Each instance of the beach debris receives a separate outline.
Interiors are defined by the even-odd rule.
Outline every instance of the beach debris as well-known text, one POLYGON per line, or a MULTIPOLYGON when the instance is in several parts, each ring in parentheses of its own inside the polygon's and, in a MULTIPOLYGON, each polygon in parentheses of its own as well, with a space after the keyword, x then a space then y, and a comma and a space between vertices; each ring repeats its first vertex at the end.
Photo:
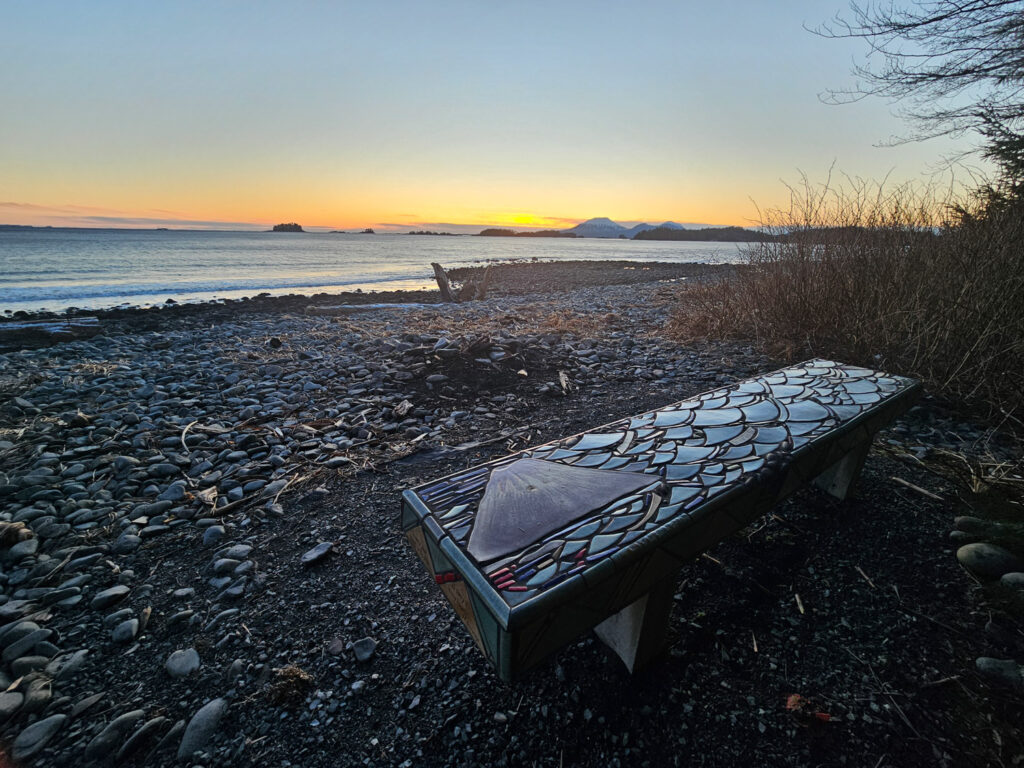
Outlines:
POLYGON ((438 287, 444 301, 451 303, 458 303, 459 300, 453 292, 447 275, 442 267, 439 263, 430 263, 432 267, 438 287))

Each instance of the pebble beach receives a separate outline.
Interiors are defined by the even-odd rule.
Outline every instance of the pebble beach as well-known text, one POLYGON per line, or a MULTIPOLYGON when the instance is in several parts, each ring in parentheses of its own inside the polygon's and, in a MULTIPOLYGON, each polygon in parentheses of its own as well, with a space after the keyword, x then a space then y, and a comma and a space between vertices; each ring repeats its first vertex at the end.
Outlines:
MULTIPOLYGON (((518 264, 495 269, 487 299, 455 305, 440 303, 436 292, 269 297, 229 302, 98 312, 102 332, 91 338, 0 353, 0 739, 15 765, 377 766, 490 765, 1007 765, 1024 751, 1017 728, 1024 679, 985 670, 974 658, 1014 659, 1024 639, 1013 621, 993 621, 986 584, 957 565, 956 549, 986 539, 983 533, 949 537, 961 495, 952 477, 927 467, 930 456, 980 453, 985 433, 928 398, 875 442, 859 497, 841 506, 811 490, 801 491, 764 521, 691 564, 675 596, 671 650, 655 671, 632 678, 592 635, 582 638, 514 685, 499 682, 400 534, 398 518, 401 490, 476 463, 784 365, 743 343, 668 339, 664 331, 681 285, 726 274, 729 266, 593 262, 579 266, 518 264)), ((1024 570, 1017 560, 997 574, 1024 570)))

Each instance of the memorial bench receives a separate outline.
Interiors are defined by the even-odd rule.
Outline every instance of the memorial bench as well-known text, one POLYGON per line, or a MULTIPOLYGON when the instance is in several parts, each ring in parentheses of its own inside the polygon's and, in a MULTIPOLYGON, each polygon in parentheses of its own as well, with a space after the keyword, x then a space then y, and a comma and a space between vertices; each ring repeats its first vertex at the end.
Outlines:
POLYGON ((682 565, 764 514, 799 487, 811 482, 843 500, 861 468, 875 433, 911 406, 921 390, 918 381, 825 360, 812 361, 770 373, 467 469, 403 493, 402 526, 407 539, 501 678, 509 681, 591 628, 633 671, 649 661, 663 648, 677 574, 682 565))

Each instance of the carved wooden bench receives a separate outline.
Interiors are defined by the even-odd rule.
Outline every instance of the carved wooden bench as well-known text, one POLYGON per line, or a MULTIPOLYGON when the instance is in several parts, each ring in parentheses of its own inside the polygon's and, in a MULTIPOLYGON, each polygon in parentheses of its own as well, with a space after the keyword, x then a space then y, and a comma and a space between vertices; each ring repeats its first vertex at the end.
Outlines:
POLYGON ((682 565, 764 514, 799 487, 811 481, 842 500, 861 468, 875 433, 912 405, 921 389, 914 380, 824 360, 811 361, 704 393, 699 396, 464 470, 403 493, 402 525, 408 540, 502 679, 510 680, 592 627, 633 671, 656 655, 664 644, 677 573, 682 565))

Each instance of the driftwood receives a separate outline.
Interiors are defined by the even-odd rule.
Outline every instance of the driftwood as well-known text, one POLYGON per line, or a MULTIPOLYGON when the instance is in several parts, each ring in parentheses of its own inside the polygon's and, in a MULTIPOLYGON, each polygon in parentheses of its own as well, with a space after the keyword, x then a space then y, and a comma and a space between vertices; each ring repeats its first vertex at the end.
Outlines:
POLYGON ((92 337, 100 333, 102 328, 97 317, 89 316, 48 320, 12 321, 0 322, 0 348, 12 349, 21 347, 44 346, 60 342, 92 337))
POLYGON ((431 263, 443 299, 447 302, 457 303, 462 301, 481 300, 485 298, 488 290, 490 274, 490 264, 485 268, 483 276, 479 282, 469 281, 462 286, 457 295, 453 293, 448 277, 441 265, 437 263, 431 263))
POLYGON ((453 294, 447 275, 439 263, 433 263, 431 264, 441 294, 444 301, 452 303, 458 303, 459 299, 453 294))

